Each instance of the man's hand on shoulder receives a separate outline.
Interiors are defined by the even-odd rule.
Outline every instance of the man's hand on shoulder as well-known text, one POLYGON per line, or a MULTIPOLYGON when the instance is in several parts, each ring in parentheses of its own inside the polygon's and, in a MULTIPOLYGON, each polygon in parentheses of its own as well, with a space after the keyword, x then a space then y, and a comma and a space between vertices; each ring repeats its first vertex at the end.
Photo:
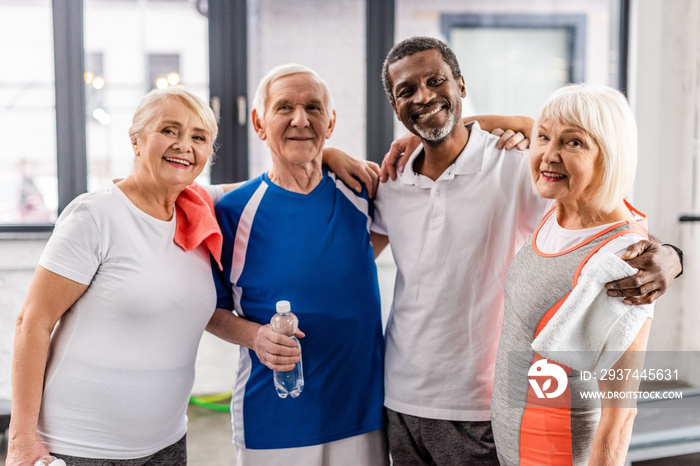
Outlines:
POLYGON ((639 271, 634 275, 606 284, 607 294, 614 297, 624 297, 623 302, 636 305, 652 303, 667 291, 668 287, 675 277, 682 273, 682 263, 679 255, 673 247, 652 241, 644 240, 630 246, 621 258, 639 271))

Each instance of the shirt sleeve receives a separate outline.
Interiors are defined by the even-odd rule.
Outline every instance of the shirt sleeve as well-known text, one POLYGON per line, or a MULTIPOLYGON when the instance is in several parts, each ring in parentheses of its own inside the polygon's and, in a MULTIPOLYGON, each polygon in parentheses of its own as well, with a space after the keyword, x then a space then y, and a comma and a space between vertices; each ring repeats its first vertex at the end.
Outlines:
MULTIPOLYGON (((371 212, 372 218, 370 229, 372 231, 387 236, 386 226, 381 214, 382 210, 386 207, 386 196, 388 188, 384 184, 380 182, 378 187, 376 196, 373 202, 373 208, 371 212)), ((391 181, 387 181, 388 184, 391 181)))
POLYGON ((69 279, 85 285, 89 285, 102 262, 103 256, 102 237, 95 219, 87 205, 81 202, 76 202, 66 208, 57 221, 53 232, 39 260, 40 265, 50 271, 69 279))
POLYGON ((232 285, 230 280, 232 268, 233 249, 237 224, 228 211, 223 205, 219 204, 215 208, 217 220, 221 228, 223 237, 222 254, 221 260, 222 270, 220 270, 216 264, 211 265, 217 294, 217 302, 216 307, 225 309, 234 310, 233 292, 232 285))
POLYGON ((217 185, 201 185, 207 192, 211 198, 214 205, 216 205, 218 201, 224 194, 224 190, 221 186, 217 185))

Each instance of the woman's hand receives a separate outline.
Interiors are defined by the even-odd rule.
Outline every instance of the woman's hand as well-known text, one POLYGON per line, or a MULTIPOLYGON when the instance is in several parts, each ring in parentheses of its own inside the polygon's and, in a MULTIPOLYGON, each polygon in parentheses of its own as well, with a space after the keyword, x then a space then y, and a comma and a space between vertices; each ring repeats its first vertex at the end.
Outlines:
POLYGON ((336 148, 330 147, 325 147, 323 151, 323 163, 327 165, 347 186, 359 193, 363 190, 360 182, 366 186, 369 199, 375 197, 380 171, 379 165, 373 162, 355 158, 336 148))
MULTIPOLYGON (((297 342, 288 336, 276 333, 269 324, 260 326, 256 334, 253 344, 253 348, 260 361, 270 369, 283 372, 292 370, 296 363, 300 361, 301 350, 297 347, 297 342)), ((306 335, 298 329, 295 333, 296 338, 302 338, 306 335)))
POLYGON ((523 133, 514 131, 509 129, 507 131, 500 128, 496 128, 490 133, 501 137, 497 142, 497 148, 510 150, 516 148, 519 150, 526 150, 529 146, 529 140, 523 133))
POLYGON ((621 258, 639 271, 634 275, 606 284, 607 294, 614 297, 624 297, 623 302, 636 305, 647 304, 651 303, 665 293, 669 285, 681 270, 680 260, 677 253, 671 248, 652 241, 643 240, 629 246, 621 258))
POLYGON ((49 452, 40 440, 35 431, 31 434, 23 435, 15 434, 10 438, 8 446, 8 451, 5 464, 7 466, 33 466, 36 460, 44 456, 49 455, 49 452))

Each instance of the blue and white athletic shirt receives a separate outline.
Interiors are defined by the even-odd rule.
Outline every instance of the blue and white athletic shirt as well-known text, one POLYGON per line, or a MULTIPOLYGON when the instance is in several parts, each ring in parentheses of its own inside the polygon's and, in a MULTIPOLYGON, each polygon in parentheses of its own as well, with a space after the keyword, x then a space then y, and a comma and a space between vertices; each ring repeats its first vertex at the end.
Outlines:
POLYGON ((264 174, 222 197, 215 208, 224 235, 223 272, 215 273, 219 308, 234 309, 243 317, 266 325, 274 314, 276 301, 288 300, 305 336, 301 341, 305 387, 299 398, 279 398, 273 385, 273 372, 259 361, 254 351, 241 347, 239 365, 232 401, 232 420, 234 444, 252 449, 291 448, 321 444, 369 432, 383 427, 383 341, 377 273, 369 237, 370 212, 366 192, 358 195, 324 169, 322 182, 307 195, 288 191, 274 184, 264 174))

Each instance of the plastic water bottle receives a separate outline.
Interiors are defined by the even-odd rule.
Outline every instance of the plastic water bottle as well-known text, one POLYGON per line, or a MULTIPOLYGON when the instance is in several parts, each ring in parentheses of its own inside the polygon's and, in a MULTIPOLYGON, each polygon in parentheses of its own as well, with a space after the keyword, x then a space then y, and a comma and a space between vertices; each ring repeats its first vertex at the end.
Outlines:
MULTIPOLYGON (((279 397, 285 398, 290 394, 292 398, 296 398, 302 391, 304 387, 303 369, 300 355, 300 360, 292 370, 284 372, 274 371, 274 384, 279 397)), ((287 301, 279 301, 275 304, 277 313, 271 318, 271 327, 276 332, 290 337, 296 341, 298 347, 300 348, 299 342, 294 335, 298 327, 298 319, 291 311, 290 303, 287 301)))
POLYGON ((62 459, 58 459, 53 456, 43 456, 35 462, 34 466, 66 466, 66 463, 62 459))

